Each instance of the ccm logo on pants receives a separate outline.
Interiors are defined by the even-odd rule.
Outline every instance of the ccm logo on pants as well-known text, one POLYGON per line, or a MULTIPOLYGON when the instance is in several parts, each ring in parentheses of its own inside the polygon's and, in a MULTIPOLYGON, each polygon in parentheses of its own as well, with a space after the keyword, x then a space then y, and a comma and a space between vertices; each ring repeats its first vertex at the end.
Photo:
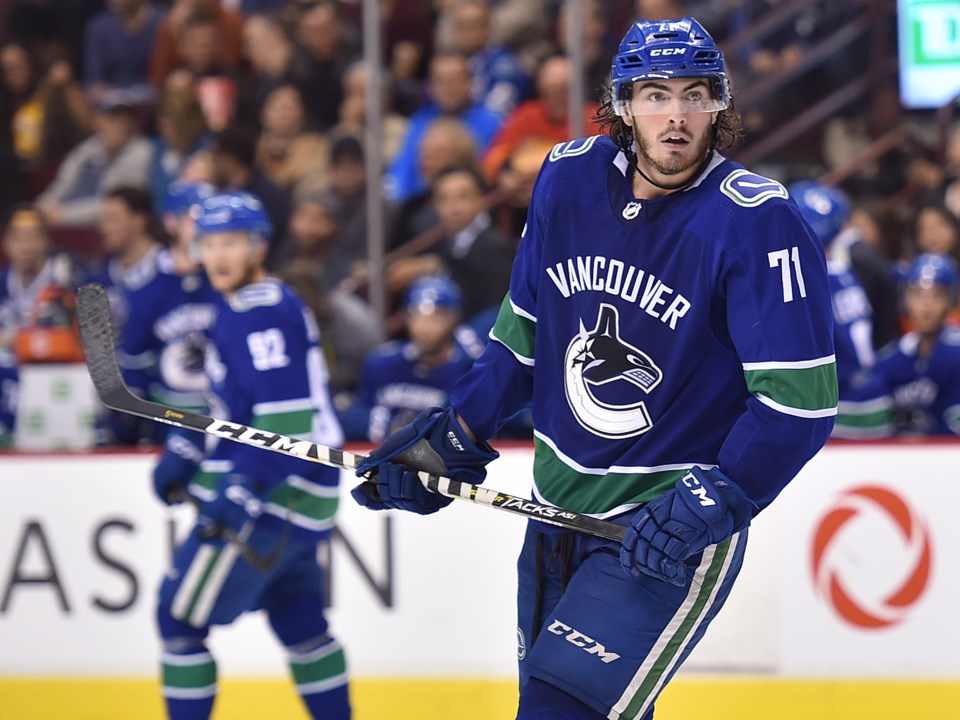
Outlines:
POLYGON ((574 629, 558 620, 556 620, 548 627, 548 631, 559 636, 564 636, 567 641, 588 653, 593 655, 597 655, 600 660, 605 663, 610 663, 620 658, 620 655, 612 652, 607 652, 606 648, 592 638, 574 629))

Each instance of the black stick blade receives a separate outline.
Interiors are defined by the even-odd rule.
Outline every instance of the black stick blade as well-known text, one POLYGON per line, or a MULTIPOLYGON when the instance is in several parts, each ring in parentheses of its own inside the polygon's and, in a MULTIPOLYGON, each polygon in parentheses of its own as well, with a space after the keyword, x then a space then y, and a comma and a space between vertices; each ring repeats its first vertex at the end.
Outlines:
POLYGON ((115 346, 116 338, 107 294, 102 284, 92 283, 80 287, 77 294, 77 312, 82 345, 85 353, 88 370, 97 393, 103 403, 116 409, 112 402, 117 396, 117 392, 127 393, 117 361, 115 346))

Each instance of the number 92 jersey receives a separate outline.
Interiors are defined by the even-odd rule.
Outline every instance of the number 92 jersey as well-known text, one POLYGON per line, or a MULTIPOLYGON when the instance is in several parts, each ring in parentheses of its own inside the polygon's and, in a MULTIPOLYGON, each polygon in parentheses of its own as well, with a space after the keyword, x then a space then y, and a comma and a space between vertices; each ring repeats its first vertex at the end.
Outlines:
POLYGON ((510 387, 509 398, 532 397, 535 434, 535 492, 540 499, 574 511, 605 517, 622 513, 665 492, 690 466, 721 467, 762 509, 828 438, 837 404, 832 315, 823 250, 780 183, 754 174, 717 154, 688 188, 653 200, 634 198, 627 158, 607 136, 597 136, 555 146, 540 170, 510 285, 485 353, 452 395, 452 404, 479 435, 486 435, 511 408, 489 408, 489 383, 510 387))

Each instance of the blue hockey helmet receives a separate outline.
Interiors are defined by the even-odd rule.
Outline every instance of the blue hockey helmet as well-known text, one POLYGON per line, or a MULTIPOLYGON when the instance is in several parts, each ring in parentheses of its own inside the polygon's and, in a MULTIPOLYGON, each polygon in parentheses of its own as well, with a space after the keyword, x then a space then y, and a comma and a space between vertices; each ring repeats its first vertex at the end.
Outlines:
POLYGON ((689 77, 708 79, 710 86, 710 98, 684 98, 685 112, 714 112, 730 107, 730 92, 723 54, 705 28, 693 17, 685 17, 680 19, 656 21, 639 20, 627 30, 612 61, 611 86, 614 112, 619 116, 630 114, 659 114, 664 109, 651 106, 645 110, 631 105, 634 83, 638 81, 689 77))
POLYGON ((924 287, 941 286, 955 292, 957 288, 957 267, 955 261, 950 256, 938 253, 923 253, 915 258, 909 267, 905 275, 904 280, 907 285, 917 285, 924 287))
POLYGON ((253 238, 267 242, 272 234, 272 226, 260 200, 253 194, 240 191, 232 191, 213 195, 200 204, 196 219, 196 234, 197 238, 214 233, 240 231, 248 232, 253 238))
POLYGON ((418 279, 412 284, 407 294, 405 307, 408 311, 416 310, 424 314, 431 314, 438 308, 442 308, 459 313, 462 308, 462 296, 459 288, 452 280, 441 276, 426 276, 418 279))
POLYGON ((789 196, 793 198, 797 205, 803 218, 809 225, 825 248, 834 240, 850 217, 851 207, 847 195, 837 188, 807 180, 792 183, 788 188, 789 196))
POLYGON ((183 180, 178 180, 171 183, 168 187, 164 200, 162 211, 164 215, 169 214, 179 216, 185 214, 193 208, 200 205, 206 198, 210 197, 216 193, 216 189, 213 185, 203 182, 191 182, 183 180))

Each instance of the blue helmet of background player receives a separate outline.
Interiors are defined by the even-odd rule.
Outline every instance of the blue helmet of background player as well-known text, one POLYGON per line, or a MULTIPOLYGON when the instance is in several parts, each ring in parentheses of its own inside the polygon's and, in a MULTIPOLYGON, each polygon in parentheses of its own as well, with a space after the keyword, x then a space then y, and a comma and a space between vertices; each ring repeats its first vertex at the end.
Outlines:
POLYGON ((462 298, 461 293, 457 285, 447 278, 440 276, 427 276, 418 279, 411 286, 406 297, 405 307, 408 312, 414 310, 427 315, 431 314, 437 309, 445 309, 457 314, 462 311, 462 298))
POLYGON ((923 253, 914 259, 910 265, 904 277, 905 284, 926 287, 941 286, 955 293, 957 289, 957 267, 955 261, 950 256, 937 253, 923 253))
POLYGON ((272 226, 260 200, 255 195, 245 192, 234 191, 212 195, 200 204, 196 219, 196 237, 199 238, 208 234, 239 231, 246 232, 254 239, 265 243, 269 241, 272 231, 272 226))
MULTIPOLYGON (((632 25, 623 38, 612 62, 611 85, 614 112, 621 117, 627 114, 633 92, 633 84, 639 81, 690 77, 707 79, 710 83, 710 96, 687 108, 685 112, 717 112, 730 106, 730 91, 723 54, 705 28, 691 16, 679 19, 658 21, 639 20, 632 25)), ((630 109, 631 114, 635 114, 637 109, 630 109)))
POLYGON ((825 248, 834 240, 850 217, 851 207, 847 194, 835 187, 819 184, 813 181, 800 181, 789 185, 788 191, 798 207, 802 216, 825 248))
POLYGON ((192 208, 201 204, 206 198, 210 197, 216 193, 216 188, 208 183, 179 180, 169 184, 162 209, 164 215, 169 214, 179 216, 185 214, 192 208))

